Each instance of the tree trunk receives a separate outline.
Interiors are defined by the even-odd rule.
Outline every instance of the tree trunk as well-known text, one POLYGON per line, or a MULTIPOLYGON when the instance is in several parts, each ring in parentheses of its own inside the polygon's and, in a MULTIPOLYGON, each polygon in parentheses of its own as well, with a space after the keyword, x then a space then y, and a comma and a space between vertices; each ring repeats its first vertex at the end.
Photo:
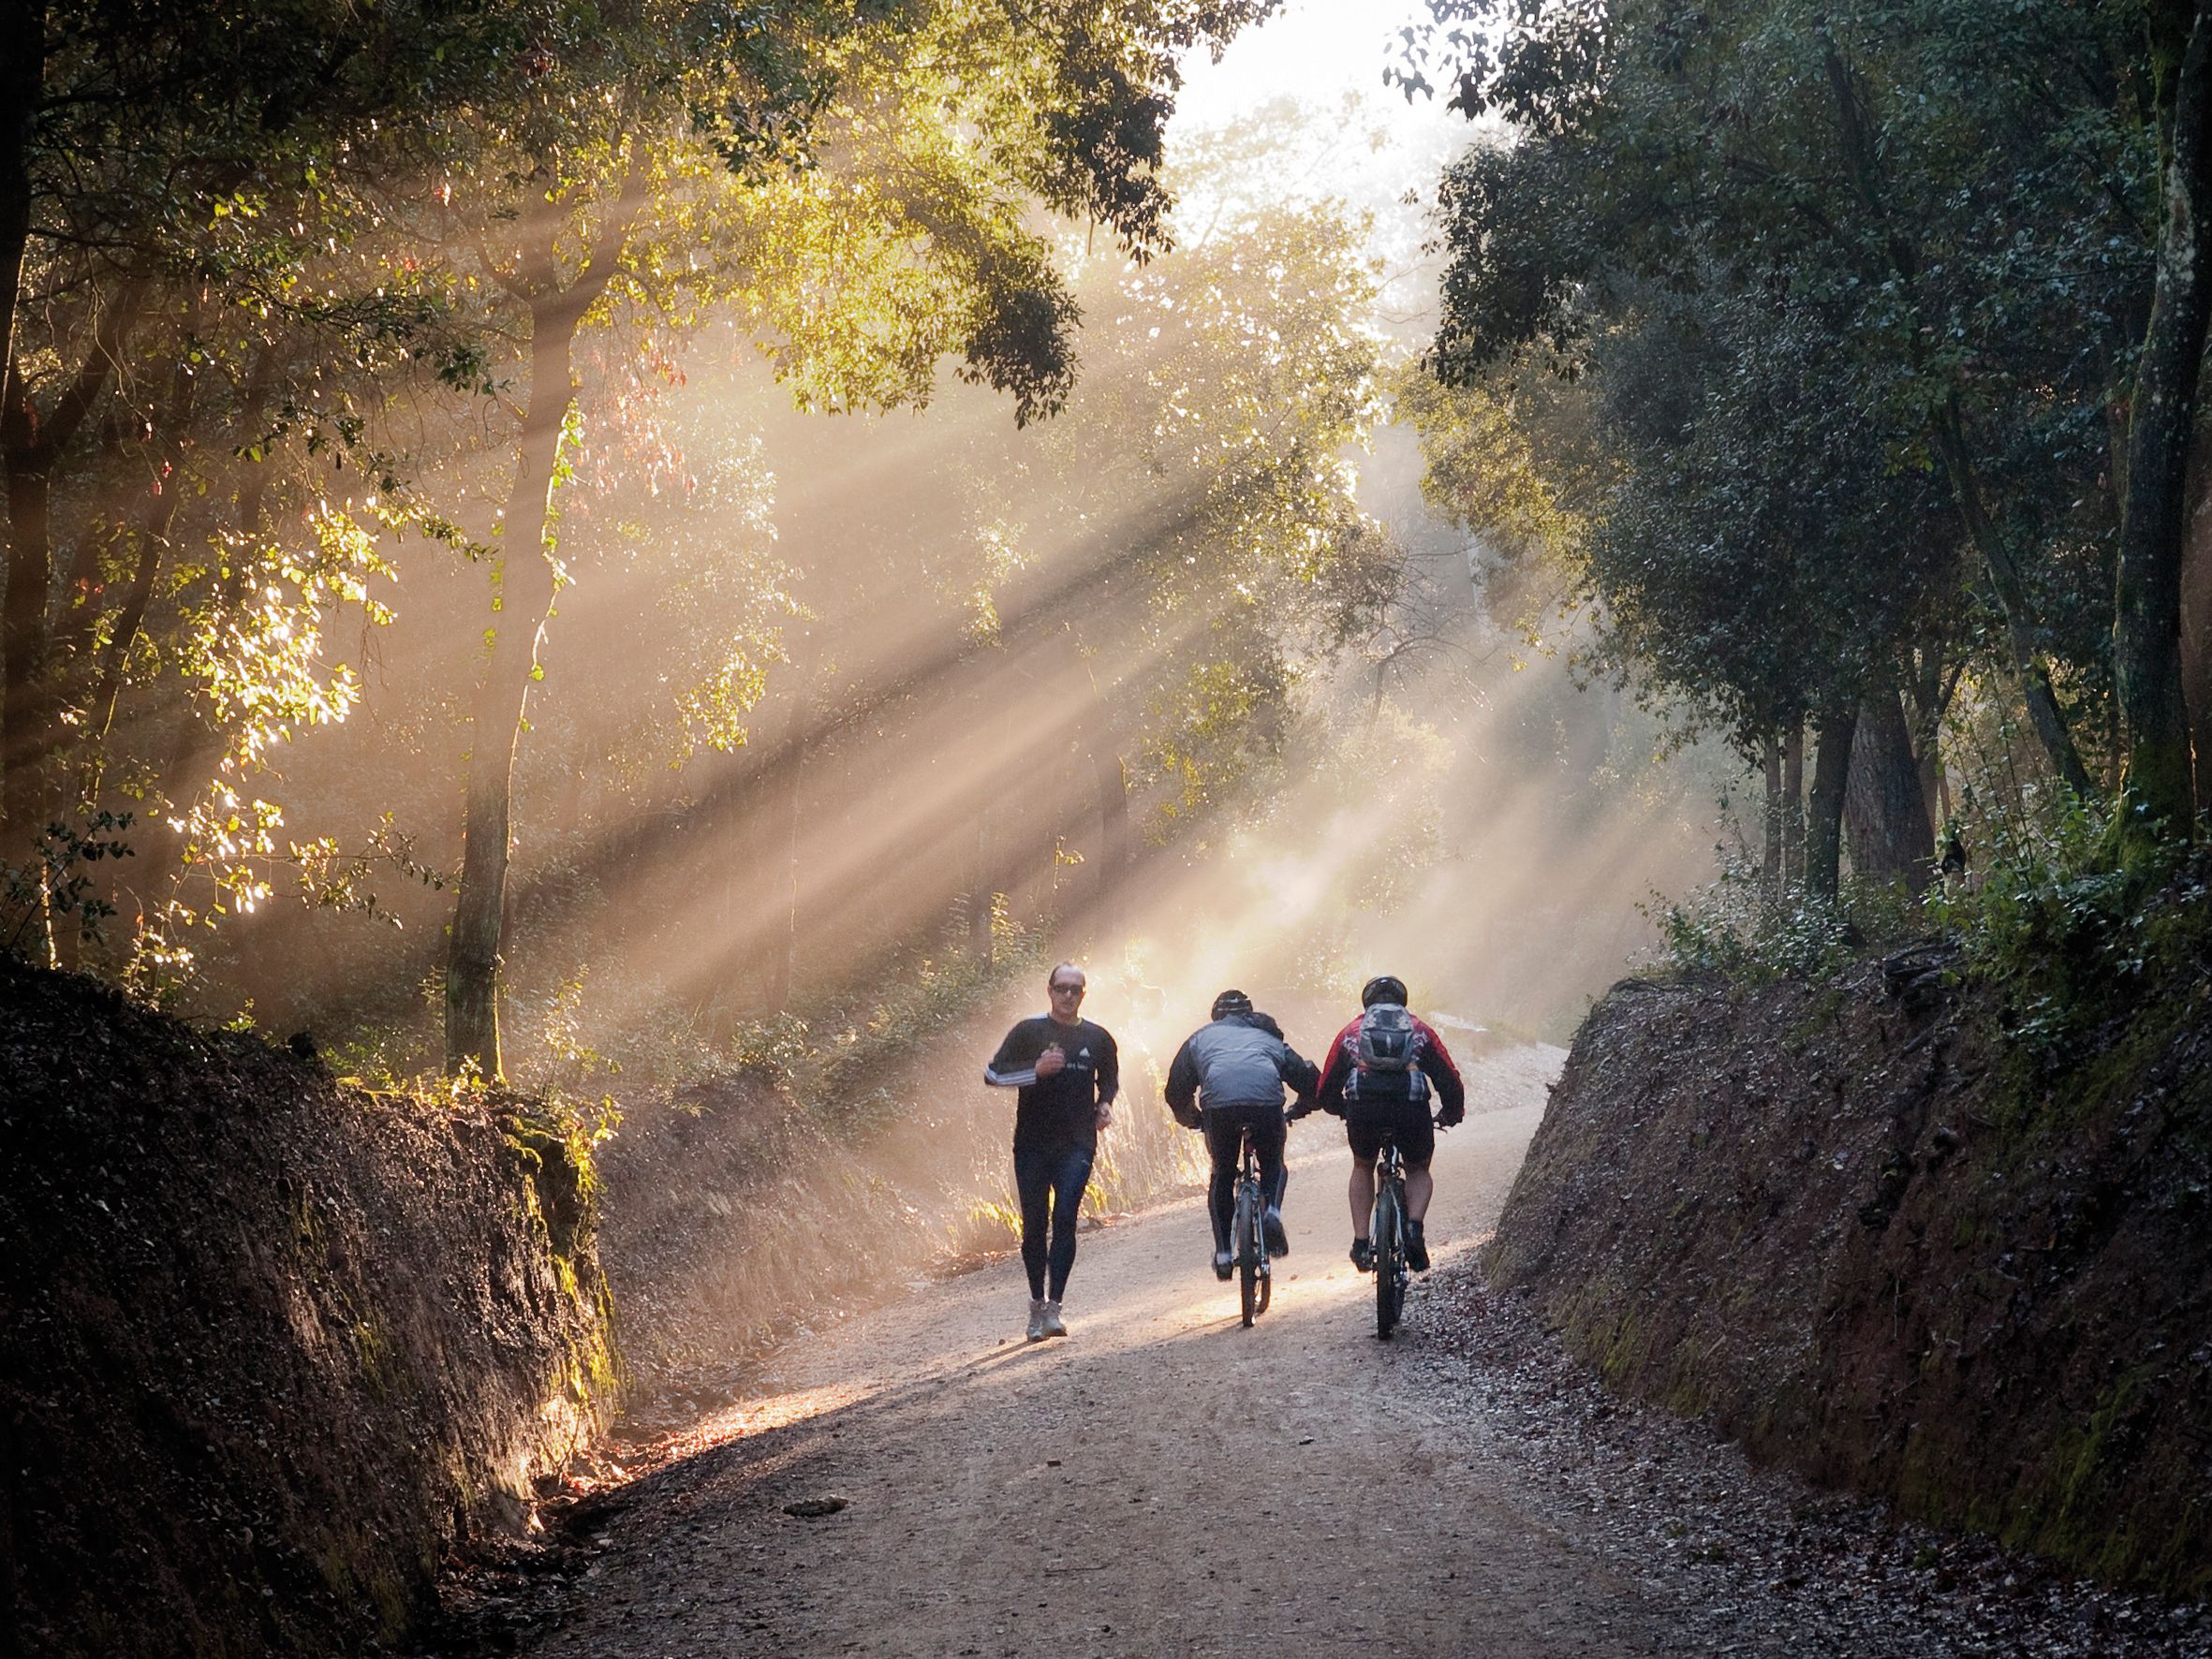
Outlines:
POLYGON ((36 445, 16 440, 30 428, 10 379, 8 407, 0 433, 5 434, 8 516, 7 584, 0 650, 5 654, 4 689, 0 689, 0 763, 5 765, 3 794, 9 859, 20 859, 36 844, 50 814, 39 759, 49 741, 44 704, 49 637, 49 603, 52 585, 51 489, 47 462, 36 445))
MULTIPOLYGON (((2027 588, 2011 552, 1983 503, 1977 474, 1966 440, 1954 393, 1930 415, 1930 434, 1969 533, 1990 573, 2027 697, 2031 722, 2057 775, 2078 794, 2089 798, 2095 792, 2063 724, 2037 638, 2027 588)), ((1836 107, 1844 157, 1859 195, 1878 219, 1887 218, 1888 184, 1882 175, 1880 150, 1844 63, 1823 23, 1820 27, 1830 90, 1836 107)), ((1909 283, 1917 282, 1920 267, 1919 250, 1893 230, 1884 247, 1891 269, 1909 283)), ((1910 348, 1915 367, 1920 365, 1920 342, 1915 334, 1910 348)))
POLYGON ((1764 784, 1762 852, 1761 888, 1762 897, 1769 903, 1778 903, 1782 891, 1784 804, 1782 800, 1783 779, 1781 747, 1777 738, 1771 733, 1761 741, 1764 784))
POLYGON ((1815 719, 1817 754, 1806 824, 1805 886, 1808 894, 1833 903, 1839 896, 1842 817, 1858 711, 1854 703, 1822 711, 1815 719))
POLYGON ((33 198, 29 154, 41 96, 46 42, 46 0, 0 0, 0 37, 9 44, 0 57, 0 366, 14 361, 12 330, 31 224, 33 198))
POLYGON ((1099 903, 1109 902, 1120 883, 1127 877, 1131 860, 1130 828, 1126 765, 1109 739, 1111 735, 1101 730, 1094 734, 1091 756, 1099 815, 1099 867, 1094 891, 1099 903))
POLYGON ((1935 843, 1950 817, 1949 794, 1939 746, 1931 742, 1917 751, 1915 759, 1921 799, 1926 815, 1931 845, 1935 843))
POLYGON ((1955 693, 1964 663, 1949 661, 1940 641, 1923 645, 1916 654, 1913 672, 1908 683, 1910 698, 1909 724, 1911 749, 1917 759, 1922 797, 1928 814, 1931 843, 1939 838, 1950 815, 1948 787, 1942 762, 1941 727, 1955 693))
MULTIPOLYGON (((1986 512, 1954 393, 1930 414, 1929 433, 1968 532, 1986 565, 2006 624, 2008 639, 2020 675, 2032 725, 2057 774, 2078 795, 2092 798, 2096 792, 2064 726, 2042 656, 2026 584, 1998 526, 1986 512)), ((1877 134, 1867 120, 1847 68, 1823 22, 1818 26, 1845 160, 1860 197, 1878 220, 1888 219, 1889 185, 1882 173, 1882 156, 1877 134)), ((1921 265, 1919 250, 1893 228, 1884 244, 1890 268, 1908 283, 1917 283, 1921 265)), ((1923 367, 1921 341, 1915 333, 1909 347, 1915 369, 1923 367)))
POLYGON ((1806 874, 1805 760, 1803 722, 1799 721, 1785 731, 1783 741, 1782 884, 1784 891, 1803 884, 1806 874))
POLYGON ((1931 877, 1934 847, 1925 794, 1899 695, 1894 688, 1869 695, 1861 705, 1848 770, 1844 810, 1853 866, 1857 874, 1878 878, 1901 877, 1914 894, 1924 890, 1931 877))
POLYGON ((2056 775, 2083 799, 2095 799, 2098 793, 2066 728, 2038 640, 2026 584, 1999 530, 1988 515, 1967 448, 1954 400, 1933 418, 1931 431, 1965 525, 1990 573, 2031 725, 2056 775))
POLYGON ((135 644, 184 492, 186 439, 196 402, 197 377, 185 350, 180 349, 166 406, 154 417, 156 433, 155 456, 160 465, 138 536, 138 555, 119 612, 101 653, 98 679, 87 707, 84 741, 87 745, 80 796, 88 810, 96 810, 107 741, 112 725, 130 651, 135 644))
POLYGON ((810 752, 816 737, 808 686, 797 678, 806 670, 793 664, 794 686, 786 741, 777 751, 784 756, 781 784, 770 825, 768 856, 763 862, 764 874, 774 884, 776 928, 766 951, 768 974, 762 993, 763 1008, 770 1017, 789 1011, 798 969, 802 868, 801 848, 802 804, 810 752))
POLYGON ((2212 444, 2200 440, 2190 532, 2185 545, 2181 583, 2181 635, 2183 690, 2191 726, 2197 808, 2212 813, 2212 444))
POLYGON ((56 803, 49 764, 61 713, 52 684, 51 603, 52 580, 51 503, 52 471, 107 384, 124 343, 135 326, 149 286, 144 279, 131 278, 101 310, 83 362, 51 411, 42 419, 13 358, 0 364, 0 461, 7 484, 7 592, 0 607, 0 815, 5 816, 5 859, 33 859, 56 803))
POLYGON ((644 198, 644 178, 634 165, 627 173, 580 275, 566 290, 559 287, 554 227, 549 227, 529 268, 510 286, 527 301, 531 321, 531 390, 505 523, 525 540, 509 547, 500 560, 491 656, 475 702, 465 792, 463 868, 450 947, 447 979, 446 1064, 454 1075, 473 1063, 484 1079, 503 1079, 497 1008, 511 832, 513 767, 532 683, 539 677, 538 650, 558 590, 548 521, 562 428, 571 399, 573 343, 582 322, 605 291, 644 198))
POLYGON ((561 430, 571 394, 569 351, 576 319, 539 318, 534 306, 530 397, 506 522, 518 535, 496 565, 497 596, 491 654, 473 706, 473 735, 466 772, 463 865, 451 933, 447 981, 446 1057, 449 1073, 459 1073, 472 1061, 486 1080, 504 1078, 496 1004, 511 837, 512 772, 531 687, 538 675, 538 648, 556 593, 553 565, 544 538, 561 430))
MULTIPOLYGON (((196 376, 184 348, 179 347, 167 399, 149 418, 155 433, 154 458, 159 464, 136 534, 137 557, 106 639, 94 661, 91 650, 104 606, 96 585, 72 572, 71 590, 84 581, 93 591, 80 595, 71 627, 56 629, 52 697, 56 706, 68 706, 81 690, 90 691, 75 713, 74 756, 64 761, 59 756, 61 728, 56 727, 51 789, 65 813, 89 815, 100 810, 110 738, 131 652, 137 641, 183 493, 184 437, 192 417, 196 376), (63 797, 74 766, 74 797, 63 797)), ((81 965, 82 936, 65 935, 54 942, 61 964, 74 970, 81 965)), ((106 902, 112 890, 105 877, 120 877, 120 870, 105 865, 83 873, 94 880, 93 896, 106 902)))
POLYGON ((2212 316, 2212 274, 2202 269, 2212 246, 2212 0, 2159 8, 2175 33, 2183 15, 2190 19, 2177 61, 2163 63, 2160 101, 2170 109, 2162 177, 2163 214, 2160 232, 2152 308, 2131 404, 2126 511, 2121 529, 2115 611, 2115 676, 2131 741, 2123 786, 2146 826, 2188 833, 2193 825, 2194 797, 2189 721, 2182 687, 2180 640, 2181 548, 2186 523, 2186 471, 2208 318, 2212 316))

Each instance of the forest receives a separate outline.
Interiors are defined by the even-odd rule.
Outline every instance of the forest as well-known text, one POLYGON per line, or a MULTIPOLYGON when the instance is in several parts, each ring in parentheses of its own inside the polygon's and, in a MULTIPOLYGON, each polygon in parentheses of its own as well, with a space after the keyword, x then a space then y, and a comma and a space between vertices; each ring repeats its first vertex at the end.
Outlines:
POLYGON ((1763 774, 1759 879, 1835 900, 1847 840, 1853 874, 1923 890, 1943 850, 2046 844, 2077 811, 2108 826, 2107 862, 2190 839, 2204 796, 2207 574, 2192 519, 2200 498, 2196 401, 2205 339, 2203 22, 2190 7, 1737 7, 1443 6, 1394 75, 1409 89, 1435 66, 1461 110, 1505 121, 1523 141, 1473 147, 1450 169, 1439 201, 1449 261, 1421 420, 1434 491, 1520 563, 1556 572, 1598 618, 1601 656, 1685 718, 1718 729, 1763 774))
MULTIPOLYGON (((517 1274, 561 1305, 565 1452, 524 1457, 549 1482, 630 1402, 658 1423, 743 1391, 776 1343, 865 1299, 819 1288, 840 1227, 876 1225, 901 1274, 1003 1261, 1022 1226, 980 1065, 1057 961, 1079 963, 1124 1052, 1125 1123, 1101 1148, 1091 1213, 1113 1224, 1188 1191, 1206 1156, 1158 1103, 1167 1057, 1223 985, 1246 985, 1310 1050, 1384 970, 1538 1131, 1537 1056, 1574 1085, 1521 1179, 1568 1184, 1616 1155, 1590 1102, 1690 1051, 1747 1113, 1776 1050, 1862 993, 1949 1021, 1994 1079, 1957 1110, 2035 1170, 2073 1171, 2094 1114, 2148 1097, 2176 1138, 2155 1203, 2197 1215, 2211 1104, 2195 1032, 2212 963, 2212 426, 2201 401, 2212 300, 2212 6, 2192 1, 1420 0, 1377 8, 1286 0, 0 0, 1 964, 27 1009, 84 987, 61 1060, 19 1063, 7 1136, 51 1171, 104 1164, 29 1103, 113 1086, 205 1123, 263 1224, 312 1233, 287 1162, 327 1132, 288 1126, 249 1156, 243 1095, 150 1084, 103 1045, 269 1080, 296 1061, 317 1112, 415 1110, 520 1159, 555 1263, 517 1274), (1359 47, 1341 104, 1286 55, 1226 105, 1208 89, 1327 13, 1359 47), (1632 1031, 1612 985, 1730 999, 1632 1031)), ((2059 1514, 1919 1509, 2164 1592, 2202 1593, 2205 1548, 2087 1545, 2059 1514)), ((1857 1027, 1797 1068, 1868 1106, 1897 1055, 1857 1027)), ((427 1590, 377 1591, 363 1556, 328 1592, 375 1601, 386 1637, 420 1627, 427 1590)), ((341 1327, 381 1407, 390 1380, 346 1258, 341 1327)), ((1587 1301, 1546 1314, 1592 1354, 1635 1346, 1587 1301)), ((2041 1212, 1956 1223, 1962 1241, 2018 1248, 2041 1212)), ((1878 1233, 1903 1206, 1884 1185, 1837 1200, 1878 1233)), ((438 1159, 376 1118, 363 1157, 438 1159)), ((1506 1212, 1495 1265, 1546 1259, 1506 1212)), ((2203 1334, 2203 1280, 2174 1316, 2160 1343, 2203 1334)), ((1622 1372, 1688 1387, 1640 1347, 1622 1372)))
MULTIPOLYGON (((897 966, 972 1001, 1012 939, 1139 936, 1173 886, 1234 885, 1226 839, 1261 821, 1353 909, 1385 909, 1473 854, 1519 869, 1548 841, 1542 894, 1485 901, 1490 958, 1531 908, 1592 936, 1577 962, 1502 1013, 1556 1032, 1620 955, 1620 914, 1693 867, 1713 792, 1620 697, 1583 699, 1556 653, 1523 694, 1504 666, 1546 649, 1468 578, 1453 522, 1413 499, 1408 444, 1386 427, 1420 345, 1381 316, 1369 212, 1271 178, 1299 118, 1286 106, 1179 161, 1163 150, 1177 77, 1265 7, 1166 5, 1101 25, 1084 5, 1040 34, 1025 8, 833 6, 715 13, 485 8, 462 15, 183 12, 152 34, 98 10, 52 28, 11 170, 5 811, 10 950, 111 979, 151 1005, 312 1036, 345 1070, 388 1082, 442 1072, 553 1088, 607 1063, 666 1076, 869 1016, 854 991, 897 966), (1673 857, 1602 874, 1656 818, 1673 857), (1445 825, 1473 770, 1495 813, 1445 825), (1479 714, 1514 753, 1483 756, 1453 727, 1479 714), (1363 506, 1353 460, 1382 433, 1368 481, 1396 510, 1363 506)), ((1314 985, 1339 972, 1346 924, 1318 893, 1275 924, 1314 985)), ((1454 975, 1479 953, 1438 940, 1415 945, 1454 975)), ((1223 901, 1214 937, 1246 925, 1223 901)))
MULTIPOLYGON (((1580 918, 1693 880, 1696 841, 1719 827, 1766 911, 1837 902, 1847 872, 1917 895, 1946 854, 2062 859, 2187 841, 2202 786, 2205 578, 2190 534, 2203 285, 2193 278, 2199 156, 2188 7, 1438 7, 1387 76, 1477 120, 1436 192, 1441 311, 1427 337, 1383 320, 1360 208, 1280 190, 1267 173, 1296 117, 1172 163, 1164 148, 1182 55, 1224 43, 1264 6, 1163 6, 1055 33, 988 7, 54 15, 26 55, 7 161, 5 823, 9 948, 111 977, 134 996, 310 1028, 385 1076, 728 1043, 738 1027, 845 1001, 887 954, 990 955, 1000 928, 1087 937, 1167 865, 1200 866, 1232 826, 1346 777, 1380 720, 1414 724, 1391 741, 1373 845, 1319 857, 1386 894, 1467 852, 1504 815, 1445 828, 1438 785, 1475 711, 1496 721, 1497 674, 1433 666, 1498 650, 1555 671, 1503 716, 1586 852, 1527 874, 1580 918), (1684 853, 1586 898, 1608 829, 1669 796, 1684 853), (1387 477, 1398 433, 1419 434, 1425 504, 1373 511, 1353 487, 1387 477)), ((1567 1020, 1614 960, 1509 1014, 1526 1027, 1567 1020)))

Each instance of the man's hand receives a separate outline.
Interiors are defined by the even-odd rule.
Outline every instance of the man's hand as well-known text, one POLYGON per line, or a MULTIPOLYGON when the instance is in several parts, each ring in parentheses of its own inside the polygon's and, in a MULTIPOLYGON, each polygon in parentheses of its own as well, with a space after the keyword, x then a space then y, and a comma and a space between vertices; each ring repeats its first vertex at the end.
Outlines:
POLYGON ((1067 1059, 1063 1050, 1055 1044, 1049 1047, 1039 1056, 1034 1068, 1036 1077, 1041 1081, 1058 1075, 1066 1066, 1067 1059))
POLYGON ((1097 1108, 1095 1117, 1095 1125, 1098 1131, 1104 1132, 1112 1123, 1113 1117, 1111 1104, 1101 1101, 1097 1108))
POLYGON ((1440 1128, 1447 1129, 1456 1126, 1464 1121, 1465 1111, 1464 1107, 1457 1109, 1447 1108, 1438 1112, 1436 1119, 1437 1125, 1440 1128))

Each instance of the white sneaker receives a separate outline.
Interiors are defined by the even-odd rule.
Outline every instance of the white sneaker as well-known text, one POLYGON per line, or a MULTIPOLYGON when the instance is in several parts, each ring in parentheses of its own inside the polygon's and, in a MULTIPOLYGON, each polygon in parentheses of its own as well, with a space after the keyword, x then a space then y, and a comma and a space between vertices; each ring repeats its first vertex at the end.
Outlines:
POLYGON ((1026 1329, 1026 1340, 1032 1342, 1043 1341, 1048 1333, 1046 1310, 1050 1304, 1040 1299, 1032 1299, 1028 1303, 1029 1310, 1026 1329))
POLYGON ((1048 1299, 1042 1303, 1041 1323, 1042 1334, 1046 1337, 1064 1337, 1069 1333, 1062 1317, 1060 1301, 1056 1299, 1048 1299))

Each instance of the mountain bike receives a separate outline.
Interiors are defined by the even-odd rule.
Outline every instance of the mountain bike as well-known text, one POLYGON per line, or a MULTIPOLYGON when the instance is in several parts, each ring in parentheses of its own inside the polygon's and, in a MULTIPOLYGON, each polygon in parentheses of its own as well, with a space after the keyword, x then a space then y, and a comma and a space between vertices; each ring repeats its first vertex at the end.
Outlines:
POLYGON ((1240 1285, 1240 1306, 1243 1325, 1248 1328, 1268 1306, 1271 1297, 1271 1275, 1265 1238, 1264 1218, 1266 1205, 1257 1153, 1248 1124, 1240 1134, 1240 1163, 1233 1192, 1231 1248, 1240 1285))
POLYGON ((1376 1295, 1376 1319, 1378 1339, 1389 1340, 1402 1314, 1405 1294, 1410 1276, 1405 1247, 1406 1197, 1403 1161, 1393 1132, 1384 1131, 1376 1162, 1376 1194, 1371 1213, 1369 1238, 1371 1242, 1376 1295))

